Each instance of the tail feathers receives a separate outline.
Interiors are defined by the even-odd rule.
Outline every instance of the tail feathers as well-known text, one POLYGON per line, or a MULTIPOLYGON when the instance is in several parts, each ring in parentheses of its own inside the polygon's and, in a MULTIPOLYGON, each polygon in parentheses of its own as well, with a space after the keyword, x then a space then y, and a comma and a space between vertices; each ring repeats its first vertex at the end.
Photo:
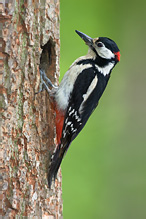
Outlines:
POLYGON ((56 181, 55 180, 56 176, 61 163, 63 158, 64 153, 61 152, 61 145, 57 145, 59 146, 57 147, 52 159, 51 163, 49 167, 48 178, 48 184, 49 188, 51 188, 52 180, 56 181))

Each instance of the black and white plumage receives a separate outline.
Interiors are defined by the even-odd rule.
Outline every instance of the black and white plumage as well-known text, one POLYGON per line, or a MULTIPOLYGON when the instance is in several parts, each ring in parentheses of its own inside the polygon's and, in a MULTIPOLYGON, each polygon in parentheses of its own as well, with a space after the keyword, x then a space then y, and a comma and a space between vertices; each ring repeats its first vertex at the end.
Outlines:
POLYGON ((58 143, 49 168, 48 181, 49 187, 51 187, 52 178, 55 180, 60 165, 66 151, 71 143, 76 137, 82 129, 86 123, 95 108, 98 104, 99 100, 103 93, 107 85, 112 70, 117 63, 120 59, 120 54, 119 49, 114 41, 108 38, 102 37, 97 38, 93 39, 86 35, 78 31, 76 31, 79 36, 83 39, 88 46, 89 50, 87 55, 79 58, 74 62, 64 76, 58 88, 51 88, 54 96, 56 111, 56 123, 57 139, 58 143))

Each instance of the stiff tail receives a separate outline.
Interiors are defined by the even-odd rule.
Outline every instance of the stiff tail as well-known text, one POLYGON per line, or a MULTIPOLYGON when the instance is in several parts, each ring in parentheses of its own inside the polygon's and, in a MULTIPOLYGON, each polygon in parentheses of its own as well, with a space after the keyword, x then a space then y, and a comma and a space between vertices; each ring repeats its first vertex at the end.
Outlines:
POLYGON ((57 147, 52 159, 49 167, 48 178, 48 185, 50 189, 51 187, 52 180, 56 181, 55 180, 56 176, 62 160, 63 158, 64 152, 60 151, 62 150, 61 145, 57 145, 59 146, 57 147))

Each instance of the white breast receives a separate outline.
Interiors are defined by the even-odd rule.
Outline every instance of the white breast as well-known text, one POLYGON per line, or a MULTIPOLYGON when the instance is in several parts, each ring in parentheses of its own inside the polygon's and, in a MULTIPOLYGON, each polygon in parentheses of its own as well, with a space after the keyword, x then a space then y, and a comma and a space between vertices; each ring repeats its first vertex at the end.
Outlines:
POLYGON ((58 105, 59 109, 63 110, 67 110, 66 109, 68 105, 69 100, 71 92, 72 92, 75 81, 76 80, 78 75, 85 69, 92 67, 92 65, 90 64, 82 65, 78 65, 74 64, 79 60, 76 60, 72 65, 69 70, 68 70, 64 76, 56 93, 55 98, 58 105))

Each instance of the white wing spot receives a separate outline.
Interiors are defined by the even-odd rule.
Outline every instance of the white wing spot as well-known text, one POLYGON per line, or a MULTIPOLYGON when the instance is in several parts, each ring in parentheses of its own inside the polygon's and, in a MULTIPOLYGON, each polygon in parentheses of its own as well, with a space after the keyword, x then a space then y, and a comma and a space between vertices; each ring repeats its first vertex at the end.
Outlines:
POLYGON ((71 118, 69 117, 66 118, 65 121, 65 126, 63 132, 62 131, 63 138, 65 138, 67 134, 67 130, 70 130, 72 133, 72 134, 76 132, 77 130, 77 128, 73 127, 77 124, 75 123, 74 125, 72 121, 68 121, 74 119, 78 122, 78 126, 79 125, 82 125, 82 123, 79 123, 81 120, 81 118, 76 114, 78 113, 74 108, 73 110, 70 106, 68 112, 70 111, 71 112, 67 114, 70 116, 71 114, 71 118), (69 129, 68 128, 69 126, 69 129))
POLYGON ((83 95, 83 101, 80 106, 79 111, 81 113, 83 109, 83 105, 84 103, 88 98, 95 88, 97 84, 98 80, 97 75, 96 75, 88 88, 87 93, 83 95))
POLYGON ((74 113, 75 110, 73 109, 69 114, 69 116, 74 113))
POLYGON ((66 125, 68 121, 68 118, 66 118, 65 123, 66 125))

